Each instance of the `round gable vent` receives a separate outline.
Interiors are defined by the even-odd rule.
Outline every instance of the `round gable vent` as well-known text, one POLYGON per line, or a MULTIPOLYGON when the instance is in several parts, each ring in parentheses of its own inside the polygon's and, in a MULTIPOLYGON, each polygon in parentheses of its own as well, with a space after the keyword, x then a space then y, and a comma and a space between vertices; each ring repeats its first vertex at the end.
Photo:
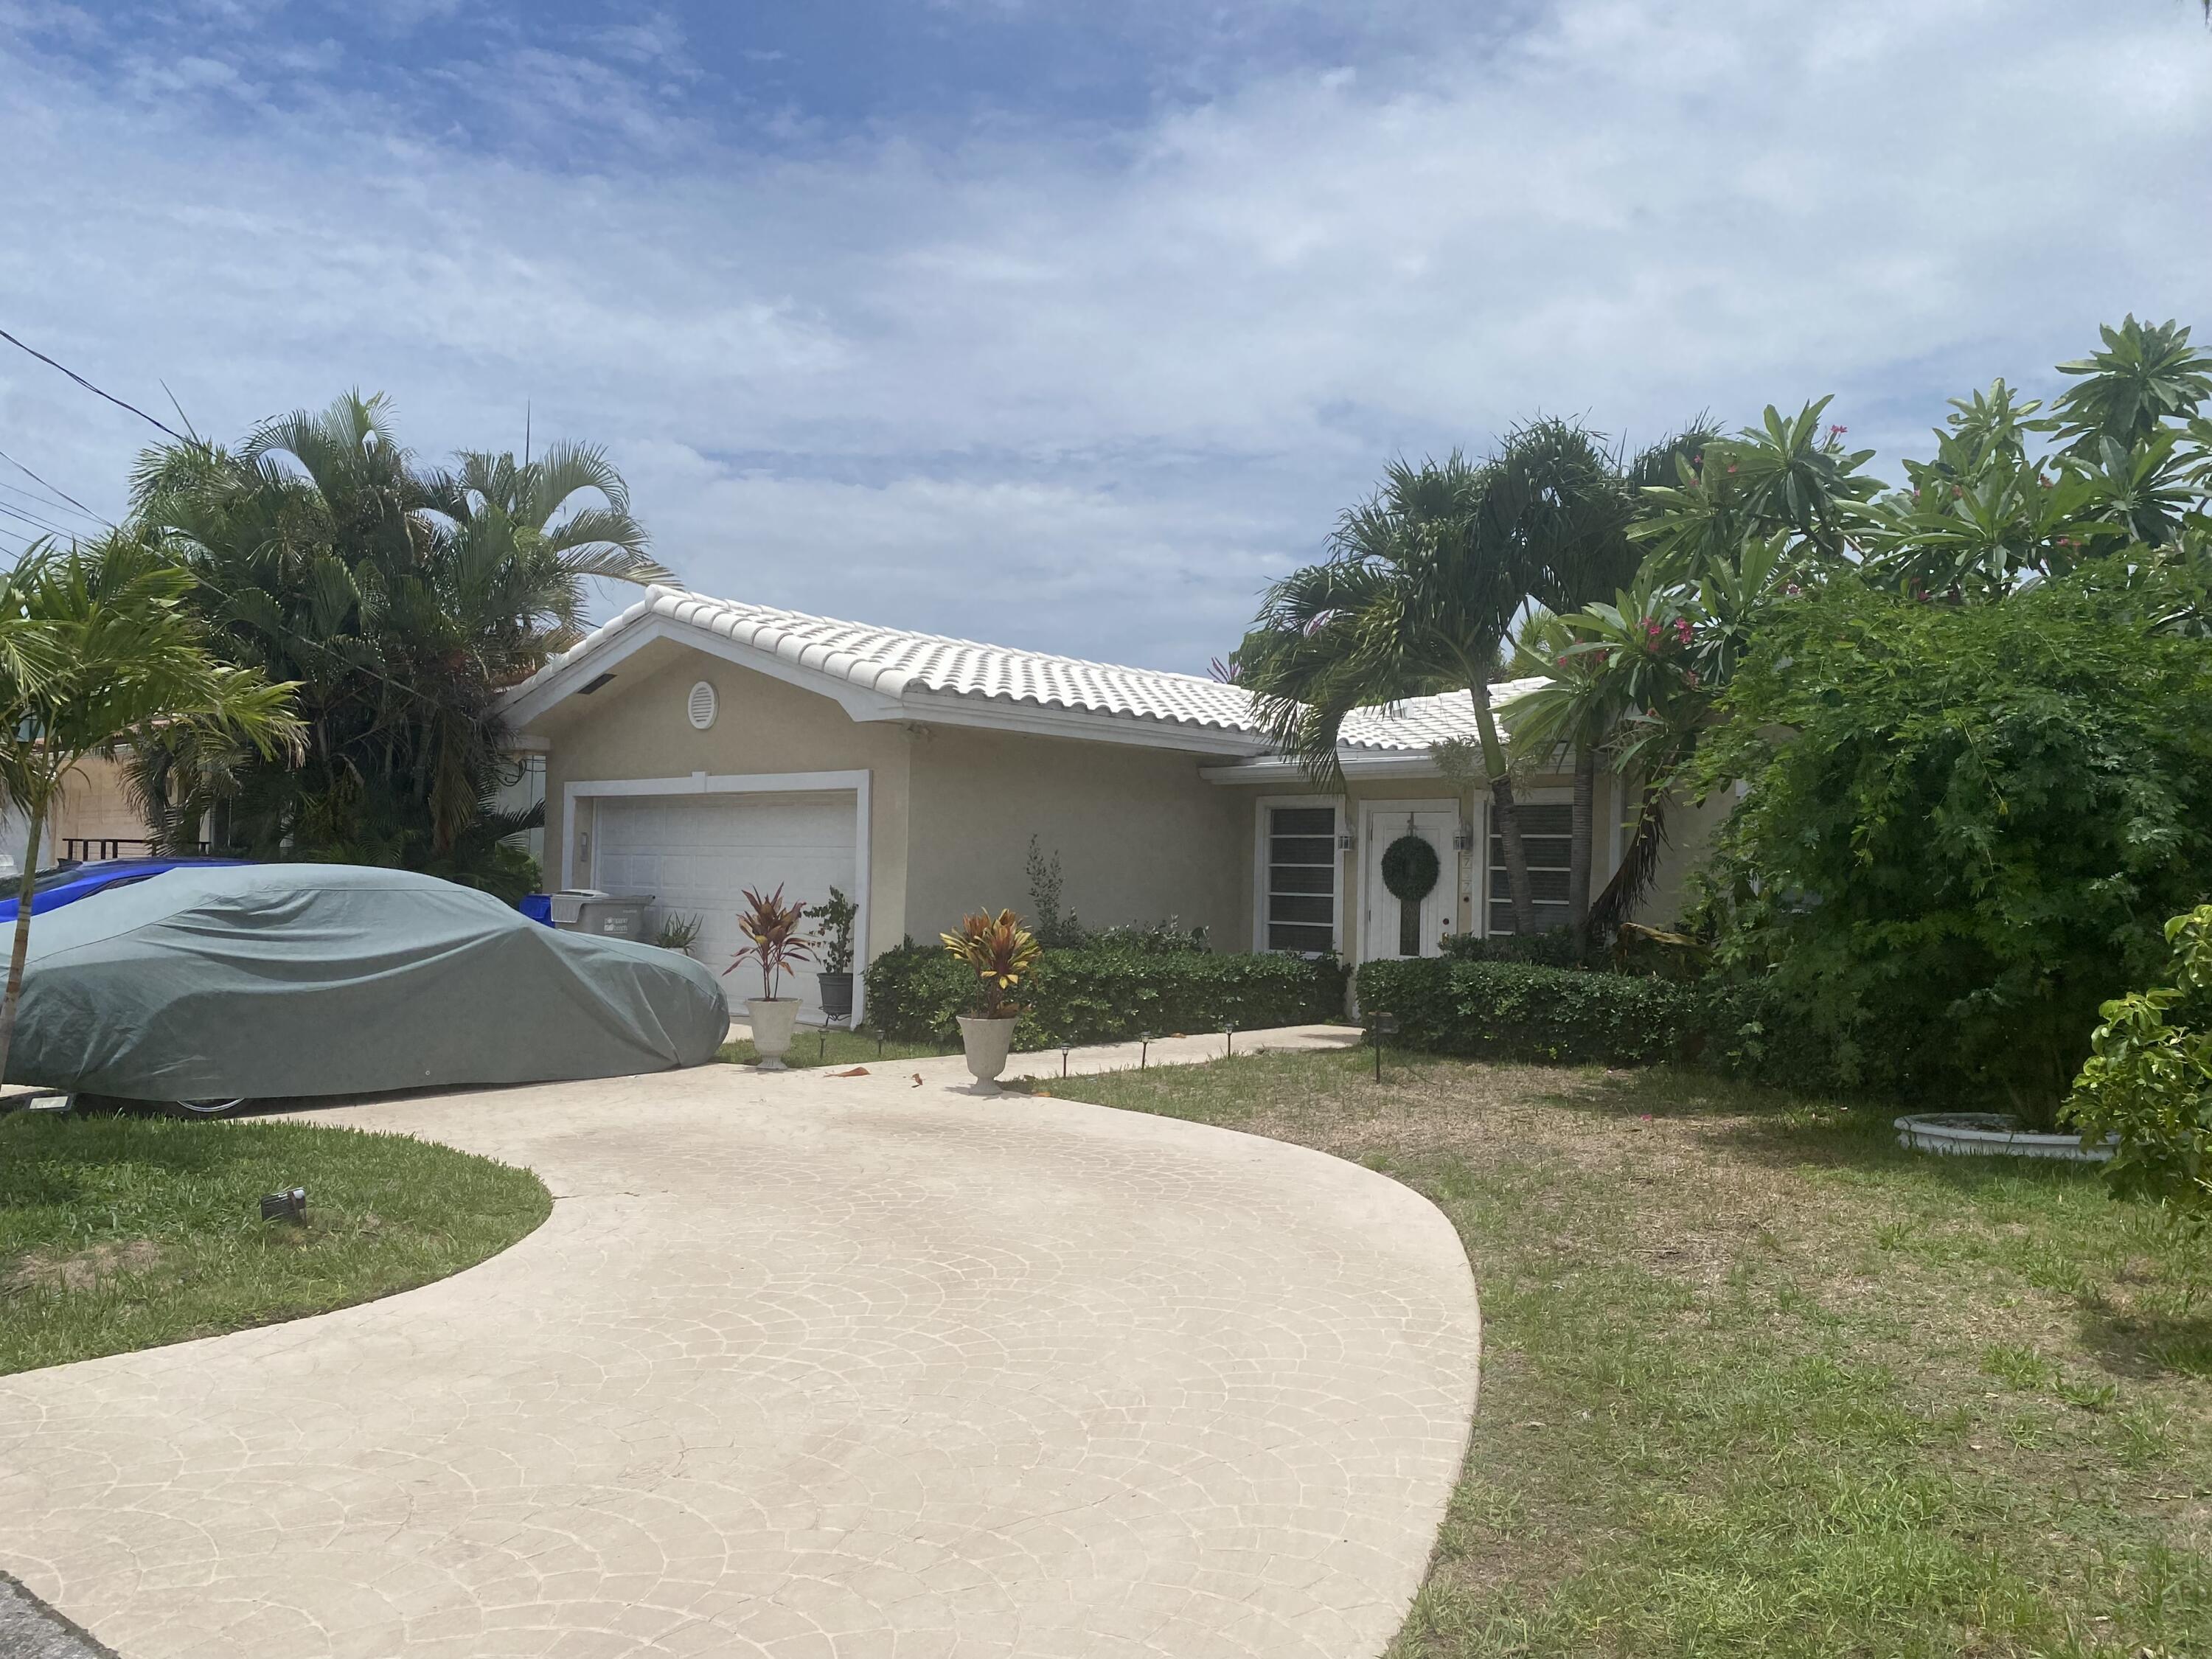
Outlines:
POLYGON ((715 720, 718 708, 717 696, 714 686, 702 680, 695 684, 689 695, 687 708, 690 722, 695 729, 703 731, 711 727, 715 720))

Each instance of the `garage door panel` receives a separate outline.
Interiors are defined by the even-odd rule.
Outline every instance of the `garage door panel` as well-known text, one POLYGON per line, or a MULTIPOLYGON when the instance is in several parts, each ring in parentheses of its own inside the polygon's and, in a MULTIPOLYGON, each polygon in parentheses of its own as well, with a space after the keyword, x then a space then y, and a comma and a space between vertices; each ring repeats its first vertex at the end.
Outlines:
MULTIPOLYGON (((596 807, 590 884, 611 892, 653 894, 651 929, 671 915, 697 915, 704 924, 692 954, 719 975, 745 945, 735 921, 747 887, 769 894, 781 885, 787 900, 811 905, 826 900, 832 884, 852 896, 856 886, 854 796, 848 791, 781 794, 700 794, 600 798, 596 807)), ((783 994, 801 995, 808 1020, 820 1016, 811 963, 782 986, 783 994)), ((733 1006, 761 991, 757 967, 748 965, 726 980, 733 1006)))

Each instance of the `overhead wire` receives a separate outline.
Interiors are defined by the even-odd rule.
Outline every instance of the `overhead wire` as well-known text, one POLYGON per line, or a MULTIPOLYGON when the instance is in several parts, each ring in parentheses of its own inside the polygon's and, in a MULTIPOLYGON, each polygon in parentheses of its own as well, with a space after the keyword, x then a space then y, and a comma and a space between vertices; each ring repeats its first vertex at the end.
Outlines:
POLYGON ((93 520, 110 528, 115 527, 112 522, 55 486, 3 450, 0 450, 0 459, 5 461, 52 494, 93 520))
POLYGON ((121 409, 137 416, 179 442, 190 441, 185 434, 179 433, 135 405, 106 391, 65 365, 27 343, 3 328, 0 328, 0 337, 62 374, 81 386, 121 409))

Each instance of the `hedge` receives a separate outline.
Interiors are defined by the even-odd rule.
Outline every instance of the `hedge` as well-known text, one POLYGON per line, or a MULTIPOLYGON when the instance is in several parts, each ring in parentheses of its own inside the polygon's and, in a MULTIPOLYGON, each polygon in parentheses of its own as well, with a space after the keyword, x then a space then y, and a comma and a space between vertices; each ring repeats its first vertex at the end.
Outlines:
MULTIPOLYGON (((1282 954, 1231 954, 1185 951, 1158 954, 1087 948, 1046 951, 1018 998, 1027 1006, 1014 1034, 1017 1046, 1037 1047, 1126 1040, 1141 1034, 1261 1029, 1342 1018, 1346 971, 1333 959, 1311 960, 1282 954)), ((871 962, 866 972, 867 1023, 894 1040, 952 1043, 958 1041, 957 1021, 972 991, 972 976, 943 949, 908 941, 871 962)))
POLYGON ((1856 1094, 1881 1086, 1763 983, 1717 975, 1694 981, 1527 963, 1443 958, 1371 961, 1357 973, 1360 1006, 1392 1012, 1399 1022, 1397 1042, 1439 1054, 1523 1061, 1637 1065, 1668 1060, 1691 1061, 1731 1076, 1796 1089, 1856 1094))
POLYGON ((1360 1007, 1395 1015, 1400 1043, 1438 1053, 1492 1059, 1618 1065, 1645 1064, 1685 1055, 1698 1029, 1701 999, 1693 988, 1648 978, 1513 963, 1421 958, 1371 961, 1358 969, 1360 1007))

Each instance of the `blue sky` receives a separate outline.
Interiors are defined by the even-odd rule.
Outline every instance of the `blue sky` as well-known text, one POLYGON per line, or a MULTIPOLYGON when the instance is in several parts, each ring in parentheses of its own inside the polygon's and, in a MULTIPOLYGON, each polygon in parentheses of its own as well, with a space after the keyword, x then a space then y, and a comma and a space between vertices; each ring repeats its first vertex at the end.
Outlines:
MULTIPOLYGON (((1822 7, 1695 0, 1050 4, 1034 0, 645 8, 248 0, 97 6, 0 0, 0 324, 136 403, 222 434, 352 386, 387 391, 421 451, 520 444, 526 404, 538 434, 595 439, 614 453, 666 560, 706 592, 1110 659, 1197 670, 1234 643, 1265 581, 1319 552, 1330 522, 1395 453, 1481 447, 1518 416, 1566 412, 1638 441, 1704 410, 1731 422, 1832 391, 1838 419, 1888 454, 1919 446, 1948 398, 2001 374, 2037 390, 2124 311, 2212 324, 2212 33, 2184 0, 1864 0, 1822 7)), ((0 359, 0 447, 102 514, 119 511, 131 457, 151 431, 14 352, 0 359)), ((0 550, 70 515, 0 462, 0 550)))

